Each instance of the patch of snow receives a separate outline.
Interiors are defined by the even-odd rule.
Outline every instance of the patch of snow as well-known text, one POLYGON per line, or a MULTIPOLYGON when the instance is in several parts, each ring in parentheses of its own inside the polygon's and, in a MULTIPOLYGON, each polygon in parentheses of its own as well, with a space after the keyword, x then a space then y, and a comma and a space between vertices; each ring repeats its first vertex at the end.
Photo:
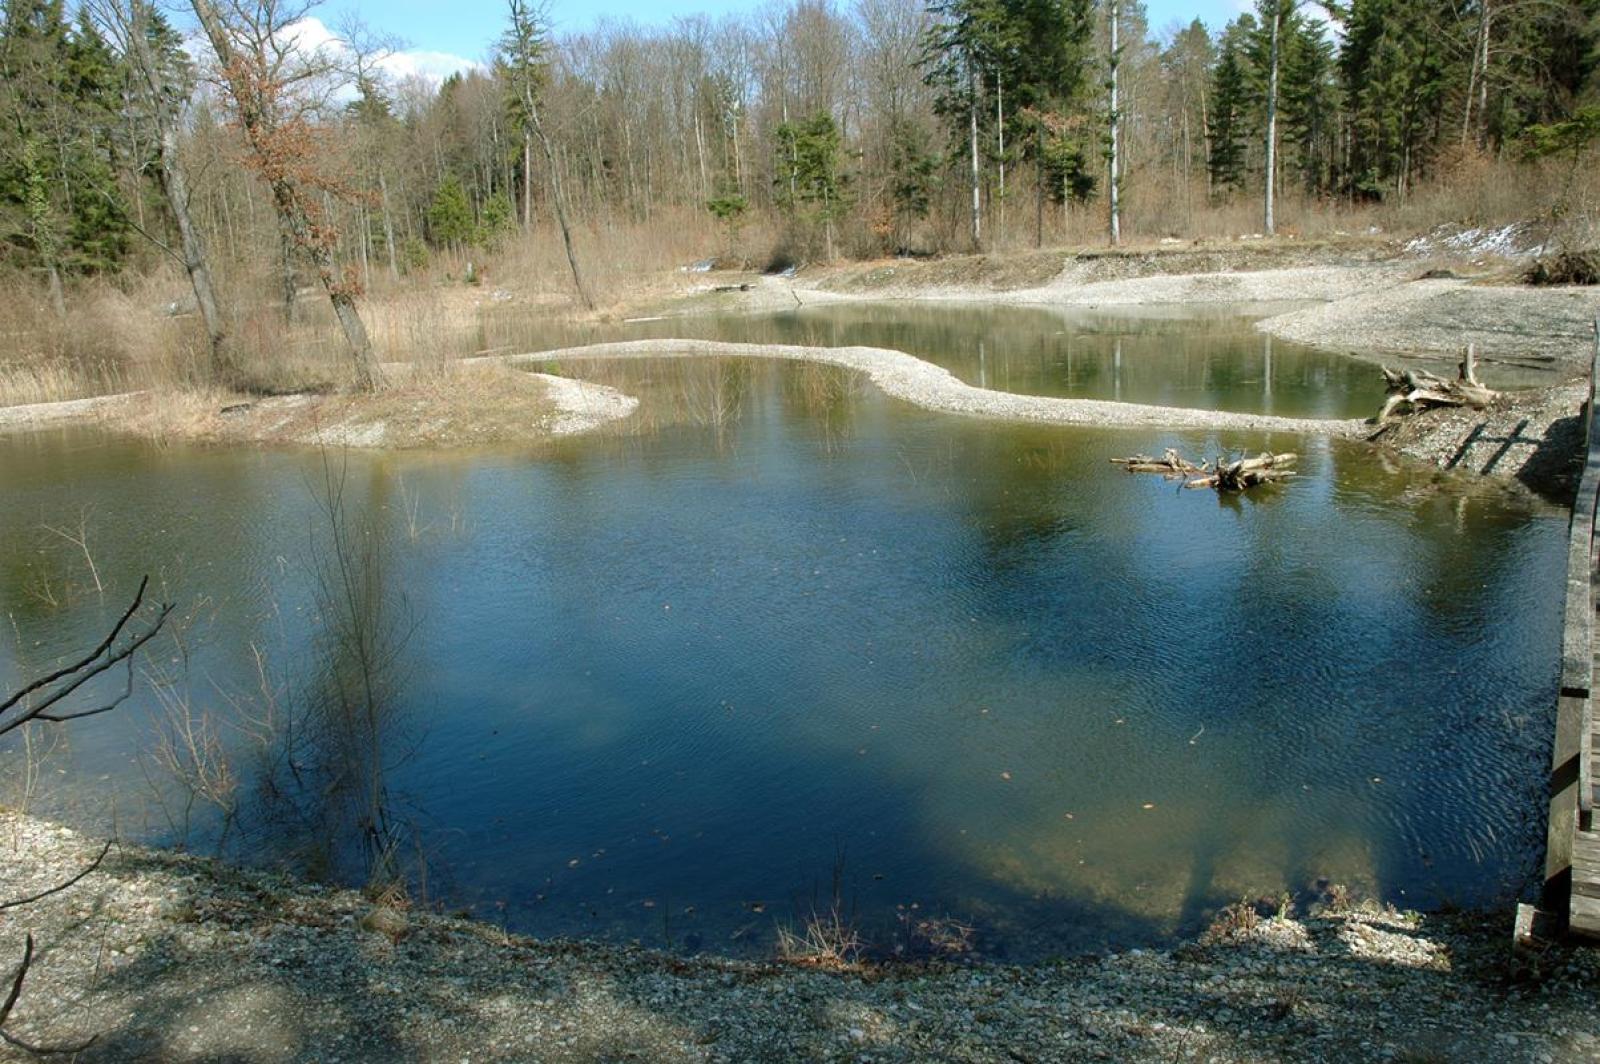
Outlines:
POLYGON ((1508 258, 1536 257, 1545 253, 1546 245, 1535 237, 1532 224, 1524 221, 1496 227, 1460 227, 1452 225, 1439 226, 1427 234, 1413 239, 1406 244, 1406 252, 1420 256, 1426 256, 1443 252, 1471 255, 1490 255, 1508 258))

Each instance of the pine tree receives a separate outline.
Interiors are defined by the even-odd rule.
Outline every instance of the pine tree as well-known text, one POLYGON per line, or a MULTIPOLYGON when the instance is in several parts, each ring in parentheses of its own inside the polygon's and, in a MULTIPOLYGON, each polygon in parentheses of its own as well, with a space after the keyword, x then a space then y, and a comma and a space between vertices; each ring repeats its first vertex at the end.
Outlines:
POLYGON ((62 273, 111 271, 125 260, 130 245, 126 203, 116 179, 114 132, 121 109, 124 74, 116 57, 85 14, 75 28, 68 25, 61 0, 11 0, 4 6, 4 23, 0 27, 0 117, 10 135, 0 141, 0 216, 10 216, 8 241, 28 265, 46 273, 53 299, 60 308, 62 273))
MULTIPOLYGON (((1240 42, 1241 32, 1230 32, 1224 35, 1212 84, 1211 148, 1208 162, 1213 190, 1224 193, 1242 188, 1245 178, 1245 141, 1253 126, 1250 116, 1251 97, 1247 61, 1240 42)), ((1230 31, 1244 23, 1242 18, 1230 31)))
POLYGON ((927 147, 926 135, 918 125, 902 118, 895 118, 890 127, 889 195, 892 208, 891 234, 895 251, 904 251, 909 244, 911 226, 928 216, 932 206, 932 194, 936 183, 938 156, 927 147))
POLYGON ((427 212, 429 235, 434 245, 458 252, 475 241, 475 227, 471 207, 461 183, 454 177, 448 177, 436 190, 427 212))
POLYGON ((811 226, 820 224, 823 229, 826 255, 830 260, 834 257, 833 232, 835 223, 847 213, 850 203, 850 178, 843 168, 841 135, 832 114, 819 112, 797 123, 782 123, 774 133, 778 158, 789 161, 789 173, 779 172, 774 185, 778 205, 798 221, 811 226))
POLYGON ((1305 190, 1312 193, 1323 193, 1332 189, 1338 96, 1334 78, 1334 51, 1322 22, 1297 13, 1286 28, 1282 61, 1281 107, 1282 141, 1286 150, 1285 173, 1296 172, 1305 190))

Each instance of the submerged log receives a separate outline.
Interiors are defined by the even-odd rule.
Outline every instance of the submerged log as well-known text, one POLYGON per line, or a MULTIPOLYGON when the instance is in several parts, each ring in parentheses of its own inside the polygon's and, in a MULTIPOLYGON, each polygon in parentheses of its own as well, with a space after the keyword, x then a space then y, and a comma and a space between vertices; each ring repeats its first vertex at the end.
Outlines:
POLYGON ((1498 397, 1499 393, 1483 385, 1476 376, 1476 354, 1473 346, 1469 345, 1459 366, 1456 380, 1448 380, 1419 369, 1394 369, 1383 367, 1387 396, 1376 420, 1381 426, 1398 412, 1414 413, 1437 407, 1468 407, 1481 410, 1498 397))
POLYGON ((1143 454, 1111 461, 1130 472, 1158 473, 1169 479, 1185 479, 1185 488, 1211 488, 1221 492, 1236 492, 1289 478, 1296 474, 1289 468, 1297 459, 1294 453, 1275 454, 1265 453, 1253 458, 1242 458, 1229 462, 1219 458, 1216 462, 1194 463, 1184 458, 1174 450, 1168 449, 1160 460, 1143 454))

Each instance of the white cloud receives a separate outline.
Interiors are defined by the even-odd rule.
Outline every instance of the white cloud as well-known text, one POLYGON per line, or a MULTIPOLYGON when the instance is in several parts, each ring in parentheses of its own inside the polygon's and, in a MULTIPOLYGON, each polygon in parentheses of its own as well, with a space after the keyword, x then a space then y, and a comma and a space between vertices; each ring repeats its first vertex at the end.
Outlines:
POLYGON ((393 53, 382 61, 381 66, 393 79, 402 80, 411 76, 420 76, 436 85, 455 73, 484 69, 483 63, 446 52, 407 49, 393 53))
MULTIPOLYGON (((423 49, 401 49, 386 56, 377 64, 396 82, 416 75, 436 85, 455 73, 484 68, 481 62, 446 52, 423 49)), ((346 51, 345 46, 336 33, 318 18, 308 16, 285 28, 285 34, 297 47, 314 54, 327 51, 332 58, 346 51)))

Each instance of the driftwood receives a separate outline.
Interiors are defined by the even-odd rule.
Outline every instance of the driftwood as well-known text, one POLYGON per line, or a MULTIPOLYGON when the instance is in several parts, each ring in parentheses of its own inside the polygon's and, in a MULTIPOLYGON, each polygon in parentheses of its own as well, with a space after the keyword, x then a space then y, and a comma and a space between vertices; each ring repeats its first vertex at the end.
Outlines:
POLYGON ((1437 407, 1468 407, 1482 410, 1500 394, 1484 386, 1476 376, 1476 355, 1474 345, 1469 345, 1459 366, 1456 380, 1448 380, 1419 369, 1394 369, 1383 367, 1387 396, 1376 420, 1381 425, 1398 412, 1418 412, 1437 407))
POLYGON ((1129 472, 1159 473, 1167 479, 1185 479, 1184 487, 1193 489, 1210 488, 1220 492, 1240 492, 1260 485, 1287 479, 1296 475, 1289 467, 1293 465, 1297 457, 1294 453, 1275 454, 1265 453, 1253 458, 1245 458, 1229 461, 1220 458, 1214 462, 1192 463, 1173 450, 1168 449, 1160 459, 1143 455, 1111 460, 1129 472))
POLYGON ((1214 471, 1209 475, 1190 480, 1185 485, 1186 489, 1212 488, 1220 492, 1235 492, 1293 477, 1296 473, 1289 468, 1298 457, 1293 453, 1273 454, 1265 453, 1255 458, 1241 459, 1230 462, 1218 461, 1214 471))
POLYGON ((1206 464, 1197 465, 1186 460, 1174 450, 1169 448, 1164 453, 1163 458, 1158 459, 1145 455, 1137 455, 1130 457, 1111 460, 1113 464, 1122 465, 1128 472, 1159 473, 1171 478, 1210 472, 1210 466, 1206 464))

